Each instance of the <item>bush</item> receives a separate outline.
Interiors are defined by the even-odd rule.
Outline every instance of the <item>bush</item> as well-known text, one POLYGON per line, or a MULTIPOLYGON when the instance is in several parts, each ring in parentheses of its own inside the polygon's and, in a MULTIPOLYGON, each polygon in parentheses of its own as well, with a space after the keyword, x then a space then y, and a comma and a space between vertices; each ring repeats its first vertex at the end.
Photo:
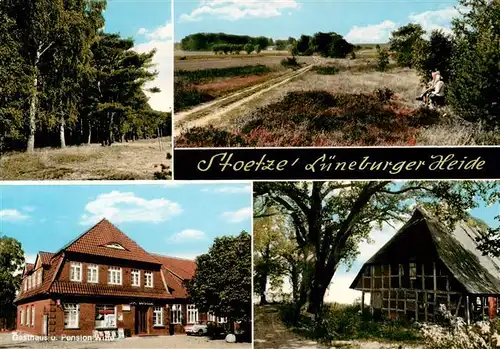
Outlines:
MULTIPOLYGON (((451 62, 451 73, 448 91, 447 100, 455 112, 469 121, 482 123, 487 129, 494 130, 500 128, 500 72, 498 62, 500 62, 500 7, 497 2, 492 2, 476 0, 467 1, 471 10, 455 21, 453 30, 454 34, 453 52, 451 62)), ((465 1, 459 1, 463 6, 465 1)))
POLYGON ((481 349, 498 348, 500 345, 500 335, 495 323, 484 321, 476 323, 468 326, 461 317, 456 317, 442 304, 439 310, 440 314, 447 323, 443 326, 436 324, 421 324, 420 329, 425 341, 425 347, 429 349, 481 349))
POLYGON ((388 50, 386 49, 381 49, 378 51, 377 66, 377 70, 381 71, 382 72, 386 71, 389 65, 389 57, 388 50))
POLYGON ((251 54, 254 50, 254 46, 250 44, 246 44, 244 47, 244 49, 247 54, 251 54))
POLYGON ((432 32, 429 40, 420 40, 414 45, 413 54, 414 65, 423 81, 426 82, 431 78, 430 72, 438 70, 445 81, 449 80, 450 72, 450 64, 452 52, 452 44, 451 37, 445 34, 441 31, 436 30, 432 32))
POLYGON ((302 315, 298 322, 290 320, 293 314, 293 306, 284 306, 281 311, 281 315, 284 323, 289 326, 295 326, 296 331, 310 338, 324 342, 330 342, 334 340, 357 339, 367 339, 397 341, 414 341, 421 338, 418 328, 405 321, 401 320, 378 319, 371 316, 367 308, 362 314, 359 304, 348 305, 336 304, 326 305, 321 315, 315 319, 302 315))
POLYGON ((333 66, 317 66, 313 68, 315 72, 321 75, 334 75, 338 73, 339 71, 339 69, 337 67, 333 66))
POLYGON ((300 66, 300 65, 295 57, 290 57, 292 58, 285 58, 281 61, 281 65, 286 68, 295 68, 300 66))
POLYGON ((268 73, 272 71, 272 69, 264 65, 252 65, 223 68, 204 69, 191 71, 181 70, 175 73, 176 77, 182 78, 184 82, 192 84, 198 84, 218 78, 233 77, 237 76, 240 77, 252 75, 268 73))
POLYGON ((174 85, 174 111, 181 111, 193 106, 201 104, 215 99, 215 97, 207 93, 200 92, 194 87, 181 80, 177 80, 174 85))
POLYGON ((239 135, 218 129, 212 126, 207 127, 194 127, 188 130, 175 139, 176 146, 181 147, 185 146, 196 147, 241 147, 248 146, 248 143, 239 135))
POLYGON ((262 50, 260 45, 255 45, 255 48, 254 49, 257 54, 259 54, 261 51, 262 50))

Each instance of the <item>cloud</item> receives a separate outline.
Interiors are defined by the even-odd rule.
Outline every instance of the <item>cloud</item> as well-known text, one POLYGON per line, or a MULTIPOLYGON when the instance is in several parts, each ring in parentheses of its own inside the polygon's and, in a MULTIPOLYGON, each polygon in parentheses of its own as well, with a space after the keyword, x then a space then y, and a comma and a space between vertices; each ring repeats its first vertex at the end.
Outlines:
POLYGON ((411 14, 409 17, 410 22, 420 24, 425 31, 430 32, 434 30, 441 30, 449 35, 452 32, 450 28, 452 19, 456 17, 460 16, 460 10, 453 7, 432 11, 427 11, 420 13, 415 14, 411 14))
POLYGON ((232 194, 248 193, 252 193, 252 187, 249 183, 249 185, 241 186, 217 186, 205 188, 202 189, 203 192, 221 193, 232 194))
POLYGON ((245 18, 268 18, 280 16, 286 11, 287 13, 291 9, 299 9, 299 3, 294 0, 270 0, 266 1, 254 0, 202 0, 199 6, 189 14, 182 14, 180 17, 180 22, 188 22, 199 21, 208 16, 231 21, 235 21, 245 18))
MULTIPOLYGON (((408 20, 409 22, 421 25, 423 29, 429 33, 435 30, 441 30, 446 33, 451 33, 451 22, 453 18, 460 16, 460 12, 464 12, 466 8, 460 7, 461 8, 450 7, 437 10, 418 13, 413 13, 408 16, 408 20)), ((390 20, 386 20, 378 24, 363 26, 353 26, 345 36, 346 40, 352 43, 385 43, 389 41, 391 32, 406 23, 396 23, 390 20)))
POLYGON ((4 210, 0 210, 0 221, 15 222, 24 221, 30 218, 29 217, 29 216, 20 212, 19 210, 13 209, 2 209, 4 210))
POLYGON ((106 218, 115 223, 130 222, 140 222, 157 223, 165 221, 182 213, 182 209, 179 204, 164 198, 154 199, 148 200, 137 196, 131 192, 113 191, 109 193, 99 195, 95 200, 88 202, 85 208, 85 213, 81 216, 80 224, 85 225, 93 224, 97 222, 102 218, 106 218))
POLYGON ((173 23, 169 21, 163 25, 150 31, 145 28, 140 28, 136 35, 145 37, 148 41, 137 44, 134 48, 135 52, 144 53, 156 49, 156 53, 153 58, 153 63, 156 69, 159 73, 155 80, 146 84, 146 88, 157 87, 161 89, 161 93, 155 93, 145 92, 150 99, 149 102, 153 109, 167 112, 172 111, 173 103, 173 23))
POLYGON ((168 240, 171 241, 177 242, 197 240, 203 240, 206 238, 206 234, 202 231, 193 229, 186 229, 182 231, 177 233, 169 238, 168 240))
POLYGON ((359 26, 354 26, 348 33, 345 37, 346 40, 352 43, 384 43, 388 41, 390 36, 390 33, 397 28, 397 24, 389 20, 386 20, 381 23, 374 25, 370 25, 361 27, 359 26))
POLYGON ((224 219, 231 223, 238 223, 242 222, 251 218, 252 214, 252 208, 250 207, 246 207, 233 212, 225 212, 220 216, 224 219))

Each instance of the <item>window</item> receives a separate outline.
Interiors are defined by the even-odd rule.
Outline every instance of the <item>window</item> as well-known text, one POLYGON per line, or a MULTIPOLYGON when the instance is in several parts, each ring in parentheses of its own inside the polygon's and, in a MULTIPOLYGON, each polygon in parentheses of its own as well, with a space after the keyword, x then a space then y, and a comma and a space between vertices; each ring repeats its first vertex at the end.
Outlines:
POLYGON ((218 317, 218 323, 222 324, 227 323, 227 317, 218 317))
POLYGON ((187 305, 187 319, 188 324, 196 324, 199 320, 199 315, 198 310, 197 310, 195 305, 191 304, 189 305, 187 305))
POLYGON ((35 288, 36 286, 36 277, 35 272, 34 272, 31 277, 32 277, 32 287, 35 288))
POLYGON ((108 283, 110 284, 117 285, 121 285, 122 283, 122 269, 117 267, 109 267, 108 270, 108 283))
POLYGON ((163 308, 161 307, 154 307, 153 310, 153 314, 154 326, 163 326, 163 308))
POLYGON ((23 281, 23 286, 25 293, 27 290, 27 281, 26 277, 23 281))
POLYGON ((116 328, 116 307, 112 305, 96 305, 95 320, 95 328, 116 328))
POLYGON ((417 268, 416 263, 410 263, 409 268, 410 269, 409 272, 410 278, 411 280, 415 280, 417 277, 417 268))
POLYGON ((181 305, 179 304, 175 304, 171 306, 171 323, 174 324, 181 324, 182 322, 182 312, 181 305))
POLYGON ((79 305, 77 304, 64 304, 64 327, 67 328, 78 328, 79 324, 79 305))
POLYGON ((206 315, 208 315, 208 321, 215 322, 216 320, 216 315, 215 317, 214 313, 210 312, 206 315))
POLYGON ((27 287, 29 291, 31 288, 31 276, 28 276, 27 278, 27 282, 28 286, 27 287))
POLYGON ((31 322, 30 317, 31 314, 30 309, 28 306, 26 309, 26 326, 29 327, 31 322))
POLYGON ((144 272, 145 278, 145 286, 148 287, 152 288, 153 286, 153 273, 151 272, 144 272))
POLYGON ((23 325, 24 325, 24 310, 22 307, 20 310, 20 324, 23 325))
POLYGON ((140 270, 132 270, 131 273, 132 280, 131 282, 132 286, 140 286, 140 270))
POLYGON ((117 243, 111 243, 106 245, 105 246, 105 247, 112 248, 114 249, 125 250, 125 248, 119 244, 117 243))
POLYGON ((72 262, 70 266, 70 280, 72 281, 81 282, 82 280, 82 265, 83 264, 79 263, 72 262))
POLYGON ((42 281, 42 278, 43 274, 42 276, 43 270, 41 269, 39 269, 37 273, 37 284, 38 286, 41 285, 42 281))
POLYGON ((87 268, 87 282, 92 283, 98 283, 98 266, 93 264, 89 264, 87 268))
POLYGON ((34 327, 35 323, 35 307, 33 306, 31 306, 31 326, 34 327))

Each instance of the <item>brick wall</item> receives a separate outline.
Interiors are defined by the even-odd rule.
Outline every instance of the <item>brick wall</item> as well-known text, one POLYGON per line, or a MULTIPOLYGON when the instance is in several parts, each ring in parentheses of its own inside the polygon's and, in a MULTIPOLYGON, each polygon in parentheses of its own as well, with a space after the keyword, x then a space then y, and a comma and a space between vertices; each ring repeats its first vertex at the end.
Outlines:
POLYGON ((51 305, 50 307, 51 300, 41 300, 38 301, 27 303, 19 306, 17 310, 17 324, 16 328, 18 332, 19 331, 31 334, 42 334, 43 322, 43 315, 49 315, 51 305), (35 317, 34 326, 31 325, 32 322, 31 317, 31 312, 32 306, 35 310, 35 317), (26 322, 27 317, 26 313, 29 309, 30 313, 30 322, 28 325, 26 322), (24 318, 23 325, 21 325, 21 310, 24 310, 24 318))

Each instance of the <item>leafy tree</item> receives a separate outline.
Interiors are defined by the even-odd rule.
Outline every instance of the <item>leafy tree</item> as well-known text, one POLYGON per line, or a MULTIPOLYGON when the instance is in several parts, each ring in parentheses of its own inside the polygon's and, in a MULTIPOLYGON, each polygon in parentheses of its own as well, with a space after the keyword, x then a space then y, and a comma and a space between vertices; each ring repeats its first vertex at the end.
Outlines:
POLYGON ((246 44, 244 47, 244 49, 247 54, 251 54, 254 50, 254 46, 250 44, 246 44))
POLYGON ((387 49, 380 49, 378 50, 377 63, 377 69, 382 72, 386 71, 389 65, 389 54, 387 49))
POLYGON ((20 287, 21 281, 21 275, 19 274, 24 264, 24 252, 19 241, 13 238, 4 236, 0 236, 0 318, 8 318, 13 315, 11 314, 16 312, 16 308, 13 303, 17 291, 20 287))
POLYGON ((500 3, 496 1, 472 0, 461 0, 460 4, 467 7, 470 11, 464 13, 461 17, 454 20, 453 25, 454 38, 448 99, 453 109, 461 116, 470 121, 483 123, 484 126, 493 129, 500 125, 500 19, 500 3))
POLYGON ((397 29, 396 31, 392 32, 392 36, 390 40, 390 50, 395 52, 397 64, 402 67, 412 68, 414 62, 413 53, 413 49, 415 45, 421 38, 425 33, 421 26, 422 25, 410 23, 397 29))
POLYGON ((430 77, 430 72, 438 70, 446 81, 450 78, 450 67, 452 55, 452 42, 451 37, 439 30, 436 30, 431 33, 429 40, 419 40, 415 43, 413 55, 414 61, 414 66, 417 70, 423 81, 428 81, 430 77))
POLYGON ((247 232, 243 232, 236 236, 227 236, 216 238, 208 253, 197 257, 196 261, 197 265, 195 276, 190 280, 186 282, 186 287, 193 302, 201 312, 212 312, 217 316, 228 317, 230 326, 236 320, 249 321, 251 317, 252 302, 251 287, 252 278, 251 253, 251 237, 247 232))
POLYGON ((254 49, 257 54, 259 54, 261 51, 262 50, 260 45, 256 45, 254 49))
POLYGON ((302 285, 309 285, 300 296, 297 309, 308 303, 308 311, 314 314, 321 314, 326 290, 341 263, 350 263, 357 257, 359 242, 368 240, 372 229, 387 224, 391 225, 398 221, 403 221, 411 213, 413 205, 417 202, 439 216, 444 224, 451 225, 458 220, 467 219, 467 210, 478 206, 477 200, 482 198, 486 201, 497 200, 500 194, 500 184, 496 182, 451 182, 413 181, 397 184, 388 181, 374 182, 261 182, 254 184, 254 191, 257 198, 262 197, 271 205, 290 217, 293 222, 295 236, 299 249, 311 252, 312 258, 308 259, 310 271, 303 273, 302 285))
POLYGON ((16 26, 15 19, 9 16, 6 7, 7 3, 4 1, 0 3, 0 128, 2 131, 0 135, 0 151, 5 150, 4 145, 7 143, 18 143, 23 144, 26 140, 26 136, 24 130, 24 116, 23 111, 26 106, 26 101, 29 95, 30 75, 30 70, 23 58, 19 38, 20 33, 16 26))
POLYGON ((310 47, 311 45, 312 37, 310 36, 305 35, 301 35, 300 39, 297 41, 296 48, 298 53, 302 55, 312 55, 313 52, 310 47))

